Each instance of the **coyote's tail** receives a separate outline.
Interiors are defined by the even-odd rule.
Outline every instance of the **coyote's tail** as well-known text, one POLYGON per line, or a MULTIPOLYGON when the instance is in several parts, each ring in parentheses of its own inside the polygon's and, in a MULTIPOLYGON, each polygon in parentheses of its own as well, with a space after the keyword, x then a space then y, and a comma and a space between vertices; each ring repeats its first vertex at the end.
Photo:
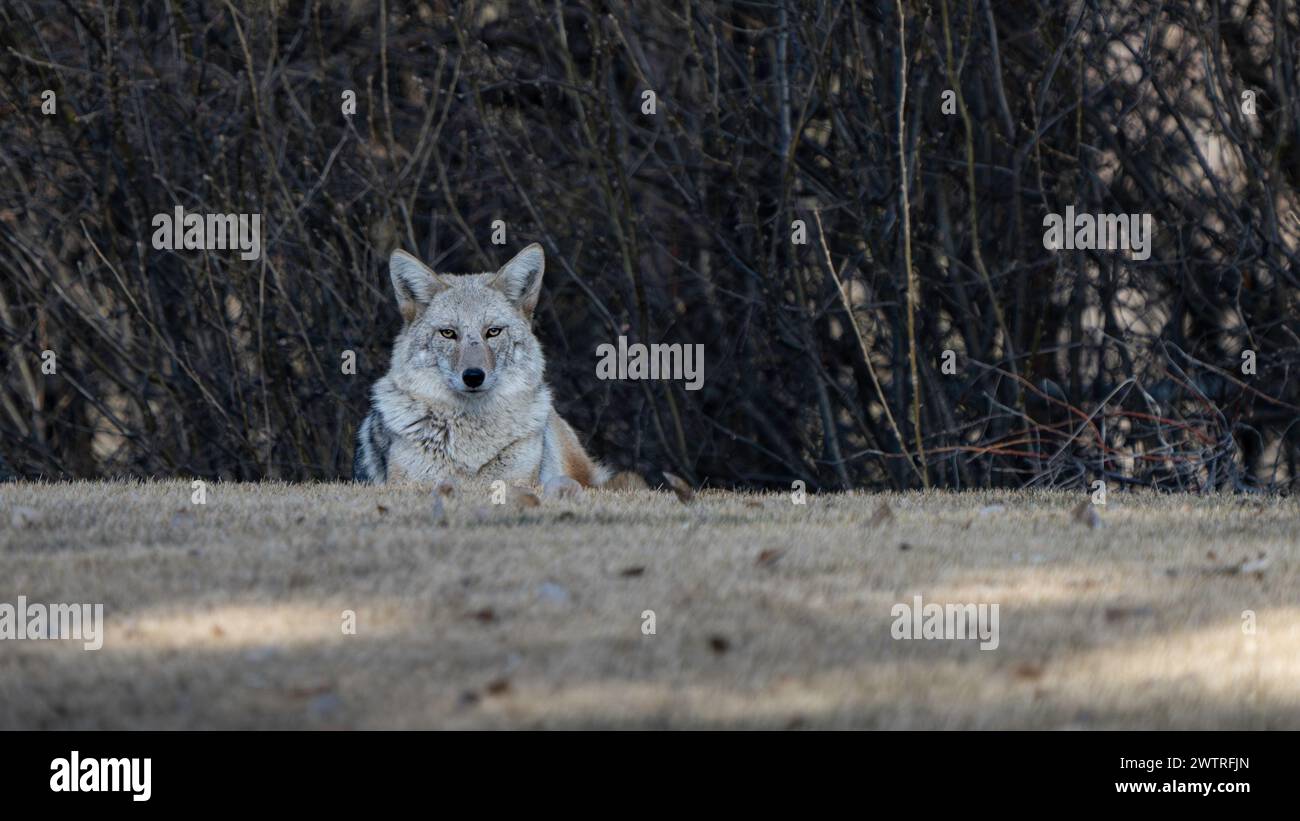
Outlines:
POLYGON ((599 484, 603 489, 624 491, 633 490, 648 490, 649 486, 645 479, 640 475, 631 471, 620 471, 611 475, 607 468, 603 468, 606 474, 606 479, 599 484))
POLYGON ((615 490, 631 490, 648 488, 647 483, 639 475, 626 471, 616 473, 606 466, 591 458, 584 449, 576 433, 568 423, 557 414, 555 418, 559 421, 556 426, 564 474, 575 480, 584 487, 597 487, 615 490))

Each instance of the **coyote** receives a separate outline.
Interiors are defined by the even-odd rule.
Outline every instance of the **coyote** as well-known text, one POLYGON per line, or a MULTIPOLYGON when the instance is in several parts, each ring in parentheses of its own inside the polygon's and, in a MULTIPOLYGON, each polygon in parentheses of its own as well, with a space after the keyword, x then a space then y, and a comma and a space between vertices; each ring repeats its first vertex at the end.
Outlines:
POLYGON ((543 381, 545 358, 530 325, 543 280, 544 254, 540 244, 528 245, 495 273, 464 275, 437 274, 401 249, 390 257, 390 272, 403 325, 395 340, 389 371, 372 387, 370 411, 359 428, 353 468, 356 481, 380 483, 392 480, 504 480, 511 483, 543 484, 548 491, 601 485, 611 477, 609 471, 588 456, 572 428, 554 409, 550 390, 543 381))

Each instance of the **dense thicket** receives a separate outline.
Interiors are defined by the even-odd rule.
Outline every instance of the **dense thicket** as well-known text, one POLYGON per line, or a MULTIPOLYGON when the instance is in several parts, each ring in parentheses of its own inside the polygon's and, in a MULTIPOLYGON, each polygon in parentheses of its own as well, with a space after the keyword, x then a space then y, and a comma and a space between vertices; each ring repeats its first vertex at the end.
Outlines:
POLYGON ((655 477, 662 468, 717 485, 841 487, 1080 485, 1099 479, 1183 489, 1288 487, 1296 475, 1300 325, 1296 317, 1300 166, 1299 19, 1293 2, 871 2, 859 0, 728 2, 113 2, 0 2, 0 466, 17 476, 179 475, 347 479, 352 437, 398 325, 385 260, 400 245, 445 271, 492 270, 529 241, 543 242, 549 259, 538 324, 561 409, 607 462, 655 477), (179 206, 196 213, 261 213, 264 253, 254 262, 227 251, 155 251, 151 217, 179 206), (633 341, 704 344, 705 384, 597 380, 595 347, 623 335, 633 341), (1045 249, 1043 219, 1068 208, 1091 214, 1151 214, 1155 231, 1148 260, 1122 251, 1045 249), (491 244, 493 220, 505 221, 507 245, 491 244), (40 111, 45 89, 56 93, 56 114, 40 111), (357 114, 341 113, 346 90, 356 92, 357 114), (356 375, 341 368, 346 350, 357 354, 356 375))

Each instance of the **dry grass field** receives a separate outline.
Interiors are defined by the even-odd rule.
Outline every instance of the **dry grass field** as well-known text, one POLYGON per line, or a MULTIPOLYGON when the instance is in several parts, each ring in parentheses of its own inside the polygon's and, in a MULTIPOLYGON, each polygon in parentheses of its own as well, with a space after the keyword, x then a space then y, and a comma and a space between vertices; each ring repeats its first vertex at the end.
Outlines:
POLYGON ((1294 499, 1111 494, 1096 528, 1070 514, 1083 494, 995 493, 812 496, 800 507, 787 496, 702 492, 688 505, 666 492, 589 493, 583 498, 491 505, 487 489, 461 488, 445 502, 442 525, 428 488, 210 483, 205 505, 193 505, 188 482, 0 484, 0 602, 103 602, 107 637, 98 652, 71 641, 0 640, 0 728, 1300 728, 1300 507, 1294 499), (890 608, 919 594, 928 602, 997 603, 1001 614, 999 647, 981 651, 976 640, 894 640, 890 608), (356 634, 344 634, 344 610, 356 612, 356 634), (641 631, 646 609, 655 611, 655 634, 641 631))

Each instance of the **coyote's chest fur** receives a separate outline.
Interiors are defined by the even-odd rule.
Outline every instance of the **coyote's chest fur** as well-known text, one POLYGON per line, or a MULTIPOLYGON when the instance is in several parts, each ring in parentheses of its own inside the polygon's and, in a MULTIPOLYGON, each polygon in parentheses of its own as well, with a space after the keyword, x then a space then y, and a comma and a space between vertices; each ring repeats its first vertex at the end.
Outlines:
POLYGON ((433 480, 448 478, 536 482, 540 477, 548 417, 551 412, 549 392, 544 386, 533 395, 511 402, 484 402, 481 408, 454 408, 440 407, 399 391, 386 379, 376 386, 374 409, 379 418, 371 424, 383 424, 392 437, 387 453, 388 479, 433 480))
POLYGON ((352 475, 359 481, 505 480, 512 483, 592 486, 604 482, 608 472, 589 458, 574 432, 554 410, 550 391, 544 382, 545 358, 531 326, 544 269, 541 246, 531 245, 495 273, 441 277, 402 251, 395 251, 389 263, 403 326, 395 341, 389 372, 373 385, 370 411, 358 430, 352 475))

